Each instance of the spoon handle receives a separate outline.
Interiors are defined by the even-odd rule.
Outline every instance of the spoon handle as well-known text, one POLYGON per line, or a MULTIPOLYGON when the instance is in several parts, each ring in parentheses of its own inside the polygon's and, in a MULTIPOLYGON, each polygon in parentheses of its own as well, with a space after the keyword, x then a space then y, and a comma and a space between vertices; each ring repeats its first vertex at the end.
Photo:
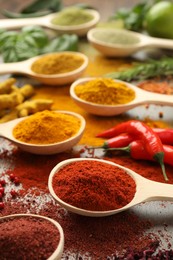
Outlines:
POLYGON ((152 47, 157 47, 169 49, 173 49, 173 40, 168 39, 156 38, 152 37, 148 37, 148 40, 147 45, 151 46, 152 47))
POLYGON ((1 19, 0 22, 0 29, 15 29, 20 28, 24 26, 33 25, 40 25, 40 26, 45 24, 44 20, 46 20, 45 16, 43 17, 27 18, 10 19, 1 19))
POLYGON ((141 89, 138 89, 137 93, 136 91, 136 100, 134 100, 134 105, 132 101, 132 107, 135 107, 136 105, 145 104, 149 104, 164 105, 173 106, 173 95, 169 95, 156 93, 150 92, 141 89))
POLYGON ((26 71, 25 62, 21 62, 23 61, 19 62, 9 63, 4 63, 0 64, 0 75, 15 73, 24 73, 26 71))
POLYGON ((152 93, 148 94, 148 103, 149 103, 160 105, 166 105, 173 106, 173 95, 160 94, 156 93, 152 93))
POLYGON ((145 197, 148 198, 144 200, 146 201, 155 201, 164 200, 173 201, 173 185, 171 184, 166 184, 153 181, 147 181, 147 184, 144 191, 143 189, 144 194, 145 192, 145 197))
MULTIPOLYGON (((12 135, 11 134, 11 126, 10 128, 11 122, 4 122, 6 123, 1 123, 0 126, 0 136, 8 139, 11 139, 12 135)), ((14 126, 12 123, 12 128, 14 126)))

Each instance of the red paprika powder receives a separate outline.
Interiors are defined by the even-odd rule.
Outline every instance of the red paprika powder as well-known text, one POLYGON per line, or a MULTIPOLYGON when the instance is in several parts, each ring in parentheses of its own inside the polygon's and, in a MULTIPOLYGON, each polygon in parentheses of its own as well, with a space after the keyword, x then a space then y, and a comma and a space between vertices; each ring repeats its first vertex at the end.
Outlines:
MULTIPOLYGON (((0 210, 0 217, 11 214, 22 213, 27 213, 40 214, 51 218, 58 221, 63 228, 65 237, 65 243, 63 259, 81 259, 79 260, 90 259, 94 260, 107 259, 122 260, 127 259, 134 260, 149 259, 153 260, 168 259, 173 259, 172 243, 172 239, 169 235, 170 224, 166 228, 168 217, 162 222, 162 217, 159 221, 160 212, 164 211, 167 206, 166 202, 162 206, 158 207, 158 213, 156 223, 152 218, 152 213, 148 211, 145 215, 145 204, 140 205, 129 210, 108 217, 98 218, 93 218, 76 215, 68 212, 56 203, 52 197, 47 193, 47 183, 50 170, 59 162, 66 159, 76 157, 80 157, 80 154, 66 153, 50 156, 38 156, 16 151, 14 155, 6 153, 8 146, 3 151, 2 158, 0 153, 1 172, 9 181, 9 164, 11 169, 10 172, 19 178, 25 192, 14 198, 4 199, 5 205, 4 209, 0 210), (164 240, 169 247, 164 247, 161 241, 164 240), (144 211, 140 214, 142 208, 144 211), (34 188, 34 192, 30 188, 34 188)), ((104 159, 109 160, 130 168, 146 178, 161 182, 165 182, 161 174, 160 166, 156 163, 142 160, 137 161, 120 152, 111 152, 104 155, 104 159)), ((173 183, 172 166, 167 165, 166 168, 169 179, 169 183, 173 183)), ((10 180, 4 187, 7 195, 8 188, 11 184, 10 180)), ((96 156, 100 158, 100 151, 94 151, 96 156)), ((94 154, 86 154, 86 157, 90 157, 94 154)))
POLYGON ((133 198, 136 191, 136 186, 135 182, 124 170, 120 168, 115 165, 112 165, 102 161, 92 160, 83 160, 70 163, 61 168, 58 172, 54 175, 52 184, 54 191, 60 199, 74 206, 88 210, 99 211, 105 211, 117 209, 122 207, 128 204, 133 198))

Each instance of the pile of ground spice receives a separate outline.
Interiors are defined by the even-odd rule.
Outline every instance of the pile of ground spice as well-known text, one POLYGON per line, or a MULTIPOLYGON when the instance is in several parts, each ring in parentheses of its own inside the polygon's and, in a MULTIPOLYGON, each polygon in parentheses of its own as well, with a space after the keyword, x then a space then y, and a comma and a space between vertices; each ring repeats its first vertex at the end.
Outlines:
MULTIPOLYGON (((4 149, 0 158, 1 165, 4 165, 3 178, 6 176, 7 184, 4 186, 6 195, 10 189, 9 174, 12 173, 20 179, 20 184, 18 187, 18 195, 15 197, 5 196, 4 201, 5 205, 4 209, 0 210, 0 216, 19 213, 27 213, 40 214, 51 218, 58 221, 63 228, 65 236, 65 246, 62 259, 68 260, 78 259, 82 260, 90 258, 93 260, 104 259, 133 259, 131 260, 146 259, 156 260, 163 259, 171 259, 173 253, 171 249, 170 239, 164 238, 169 245, 164 251, 160 241, 160 228, 153 230, 155 224, 150 221, 147 217, 139 215, 136 210, 129 210, 112 216, 101 218, 94 218, 81 216, 70 213, 65 210, 57 204, 48 192, 47 185, 48 177, 51 169, 59 162, 65 159, 81 156, 80 154, 66 153, 55 155, 45 156, 33 155, 15 150, 14 154, 4 153, 4 149), (12 169, 8 170, 7 164, 12 169)), ((145 177, 163 182, 161 171, 159 166, 153 162, 139 162, 132 159, 127 156, 121 155, 116 155, 112 153, 103 158, 126 166, 130 165, 131 168, 145 177)), ((169 177, 169 182, 173 184, 172 167, 167 167, 167 173, 169 177)))
POLYGON ((65 141, 73 136, 75 136, 79 130, 81 126, 81 124, 80 119, 73 115, 67 113, 63 113, 55 111, 43 110, 45 111, 38 112, 26 118, 21 121, 14 127, 13 132, 13 136, 20 141, 27 143, 36 144, 51 144, 60 142, 65 141))
POLYGON ((92 103, 99 104, 110 105, 114 105, 125 104, 131 102, 135 97, 135 92, 125 84, 123 83, 113 81, 115 80, 102 78, 100 77, 80 84, 75 87, 74 91, 75 93, 79 98, 92 103))
POLYGON ((59 52, 61 53, 46 54, 41 57, 34 62, 33 63, 31 67, 31 70, 36 73, 46 75, 53 75, 67 73, 75 70, 79 68, 84 63, 84 59, 80 55, 68 52, 63 53, 59 52))
POLYGON ((54 175, 53 179, 52 184, 55 194, 62 200, 76 207, 88 210, 99 211, 105 211, 117 209, 121 208, 128 204, 133 198, 135 194, 136 190, 136 185, 133 179, 122 169, 109 164, 102 161, 88 160, 83 160, 81 161, 76 161, 66 165, 62 168, 54 175))
POLYGON ((53 253, 56 249, 59 243, 60 239, 60 235, 58 229, 50 222, 44 219, 39 218, 35 217, 20 217, 14 218, 3 219, 0 219, 0 258, 3 259, 13 260, 16 259, 40 259, 45 260, 49 258, 53 253))

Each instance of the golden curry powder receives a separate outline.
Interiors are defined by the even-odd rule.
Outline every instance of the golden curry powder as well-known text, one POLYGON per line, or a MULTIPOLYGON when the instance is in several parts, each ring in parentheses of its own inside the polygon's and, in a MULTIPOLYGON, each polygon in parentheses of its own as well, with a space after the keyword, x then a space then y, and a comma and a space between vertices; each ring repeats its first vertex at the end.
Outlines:
POLYGON ((34 72, 40 74, 49 75, 66 73, 77 69, 84 63, 84 59, 80 56, 76 54, 65 52, 67 53, 55 53, 46 55, 41 57, 32 64, 31 69, 34 72))
POLYGON ((112 79, 104 78, 97 78, 82 84, 77 85, 75 88, 75 92, 78 97, 86 101, 87 101, 98 104, 109 105, 115 105, 128 103, 134 99, 135 97, 135 92, 131 89, 125 84, 120 82, 117 82, 112 79))
POLYGON ((53 111, 46 110, 44 111, 38 112, 25 119, 16 125, 16 126, 13 131, 13 134, 15 138, 21 141, 26 143, 37 144, 48 144, 60 142, 70 138, 75 135, 78 131, 81 125, 80 120, 74 116, 73 115, 60 113, 53 111))

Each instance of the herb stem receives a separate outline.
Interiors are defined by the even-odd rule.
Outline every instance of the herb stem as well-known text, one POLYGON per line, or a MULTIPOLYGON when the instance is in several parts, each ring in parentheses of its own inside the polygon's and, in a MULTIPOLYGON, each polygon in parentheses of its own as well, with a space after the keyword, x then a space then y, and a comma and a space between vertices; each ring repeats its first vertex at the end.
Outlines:
POLYGON ((129 82, 133 80, 143 80, 159 76, 166 76, 173 75, 173 58, 166 57, 159 60, 149 60, 148 62, 141 64, 140 63, 133 66, 133 67, 122 71, 109 73, 103 76, 105 76, 106 77, 123 80, 129 82))

